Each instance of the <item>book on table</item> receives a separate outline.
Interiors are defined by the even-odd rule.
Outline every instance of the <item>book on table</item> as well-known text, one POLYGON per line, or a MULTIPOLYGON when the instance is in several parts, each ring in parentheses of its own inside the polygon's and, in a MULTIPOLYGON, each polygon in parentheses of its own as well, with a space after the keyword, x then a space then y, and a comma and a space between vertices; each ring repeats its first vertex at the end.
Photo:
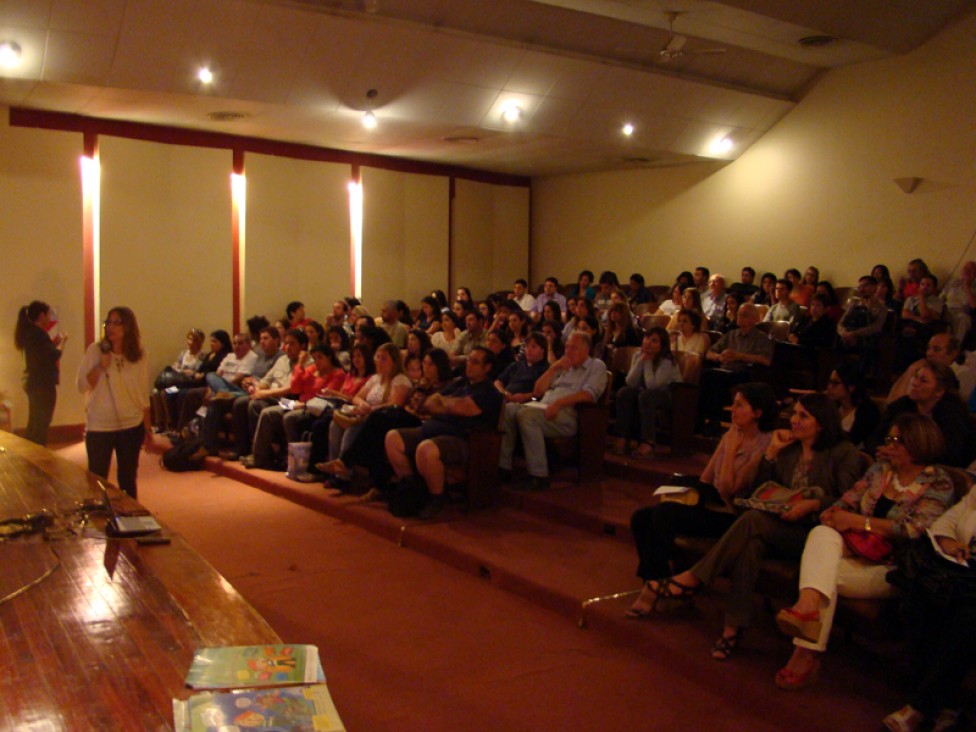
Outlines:
POLYGON ((322 732, 346 732, 325 683, 313 685, 196 693, 186 700, 174 700, 174 729, 178 732, 211 732, 244 729, 266 732, 285 730, 296 730, 322 732))
POLYGON ((196 649, 185 683, 188 687, 196 689, 236 689, 244 687, 255 687, 284 686, 325 681, 317 647, 313 645, 295 644, 276 644, 278 645, 236 646, 196 649))

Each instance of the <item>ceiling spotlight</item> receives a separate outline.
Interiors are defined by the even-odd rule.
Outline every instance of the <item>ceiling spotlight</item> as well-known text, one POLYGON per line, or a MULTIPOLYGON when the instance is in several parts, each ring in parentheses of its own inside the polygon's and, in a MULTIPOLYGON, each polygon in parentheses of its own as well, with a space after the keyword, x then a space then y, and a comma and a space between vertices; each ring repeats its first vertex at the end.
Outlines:
POLYGON ((375 129, 377 125, 377 119, 372 111, 368 111, 363 114, 362 123, 363 127, 367 129, 375 129))
POLYGON ((728 136, 724 136, 713 141, 710 146, 710 151, 714 154, 721 155, 730 152, 734 147, 734 141, 728 136))
POLYGON ((628 137, 632 135, 634 131, 634 125, 630 123, 623 124, 622 131, 623 135, 628 136, 628 137))
POLYGON ((511 123, 515 123, 521 118, 522 110, 518 104, 514 102, 507 102, 502 109, 502 116, 505 121, 511 123))
POLYGON ((208 84, 212 83, 214 76, 212 72, 209 68, 205 67, 201 67, 198 72, 197 76, 200 82, 204 84, 208 84))
POLYGON ((0 42, 0 66, 7 68, 13 68, 19 65, 22 54, 22 50, 19 44, 13 41, 0 42))

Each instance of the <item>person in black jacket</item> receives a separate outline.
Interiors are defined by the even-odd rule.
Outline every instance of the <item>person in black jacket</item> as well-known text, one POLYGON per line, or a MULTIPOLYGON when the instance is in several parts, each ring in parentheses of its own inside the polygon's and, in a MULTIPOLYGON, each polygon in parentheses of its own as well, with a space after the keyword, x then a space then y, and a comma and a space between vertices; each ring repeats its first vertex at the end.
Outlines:
POLYGON ((44 302, 36 300, 19 310, 14 339, 16 348, 23 353, 25 364, 23 381, 29 404, 29 418, 25 437, 36 444, 47 446, 48 432, 55 408, 59 379, 59 363, 67 334, 58 334, 52 340, 46 331, 51 322, 50 306, 44 302))
POLYGON ((845 364, 832 371, 826 385, 826 394, 838 408, 843 429, 852 443, 859 448, 875 431, 881 419, 881 411, 865 390, 862 377, 856 364, 845 364))
POLYGON ((976 458, 976 430, 967 408, 958 395, 958 380, 950 367, 925 359, 917 369, 910 382, 908 395, 895 400, 885 409, 879 426, 865 442, 865 450, 873 455, 882 444, 891 426, 900 414, 915 412, 931 417, 939 427, 945 441, 945 455, 942 463, 951 466, 965 468, 976 458))

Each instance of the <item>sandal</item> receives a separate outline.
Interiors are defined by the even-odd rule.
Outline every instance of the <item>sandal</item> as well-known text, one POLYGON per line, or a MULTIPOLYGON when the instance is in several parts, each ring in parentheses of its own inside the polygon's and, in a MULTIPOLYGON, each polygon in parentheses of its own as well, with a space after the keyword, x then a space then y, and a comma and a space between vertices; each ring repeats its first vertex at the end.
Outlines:
POLYGON ((791 691, 799 690, 816 682, 819 677, 821 664, 819 659, 814 659, 811 665, 805 673, 799 673, 788 667, 784 667, 778 671, 775 677, 776 686, 781 689, 791 691))
POLYGON ((883 719, 883 724, 886 729, 895 732, 912 732, 920 727, 924 720, 924 716, 910 705, 907 705, 897 711, 890 714, 883 719))
POLYGON ((950 732, 954 730, 965 728, 960 724, 960 718, 963 711, 959 709, 943 708, 935 718, 931 732, 950 732))
POLYGON ((714 644, 711 651, 712 660, 723 661, 729 660, 734 653, 742 636, 743 629, 739 627, 733 635, 729 636, 722 635, 714 644))
POLYGON ((791 607, 780 610, 776 616, 776 622, 780 630, 786 635, 813 643, 818 642, 822 629, 822 624, 819 611, 815 611, 807 613, 800 613, 791 607))
MULTIPOLYGON (((691 586, 678 582, 672 576, 656 581, 650 580, 646 582, 641 594, 643 596, 646 590, 654 596, 648 607, 642 606, 640 597, 630 609, 625 613, 626 617, 634 619, 644 618, 656 610, 663 611, 678 606, 689 606, 693 604, 694 598, 700 591, 701 585, 691 586), (669 603, 674 604, 669 608, 669 603), (677 588, 677 592, 671 588, 677 588)), ((645 598, 644 605, 648 602, 645 598)))
POLYGON ((629 619, 642 619, 648 617, 653 611, 656 604, 658 595, 656 590, 651 585, 651 581, 649 580, 644 583, 639 597, 629 609, 625 611, 625 617, 629 619), (653 594, 653 599, 649 601, 641 601, 647 591, 653 594))

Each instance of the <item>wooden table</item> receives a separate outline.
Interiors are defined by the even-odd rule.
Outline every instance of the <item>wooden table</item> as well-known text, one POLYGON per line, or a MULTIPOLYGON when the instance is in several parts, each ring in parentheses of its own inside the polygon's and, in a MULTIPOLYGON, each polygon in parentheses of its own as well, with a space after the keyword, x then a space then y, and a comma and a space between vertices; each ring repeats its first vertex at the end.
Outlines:
MULTIPOLYGON (((60 564, 46 579, 0 606, 0 729, 23 727, 49 730, 160 730, 172 728, 172 698, 189 696, 182 683, 196 647, 203 646, 281 643, 276 633, 223 577, 177 535, 169 545, 137 545, 134 539, 106 540, 101 533, 104 517, 97 517, 80 533, 67 532, 48 540, 39 535, 21 536, 0 543, 0 597, 5 597, 60 564)), ((46 508, 57 516, 56 527, 75 514, 84 500, 101 500, 94 475, 41 447, 0 431, 0 521, 46 508)), ((139 505, 112 487, 109 492, 116 510, 140 509, 139 505)))

